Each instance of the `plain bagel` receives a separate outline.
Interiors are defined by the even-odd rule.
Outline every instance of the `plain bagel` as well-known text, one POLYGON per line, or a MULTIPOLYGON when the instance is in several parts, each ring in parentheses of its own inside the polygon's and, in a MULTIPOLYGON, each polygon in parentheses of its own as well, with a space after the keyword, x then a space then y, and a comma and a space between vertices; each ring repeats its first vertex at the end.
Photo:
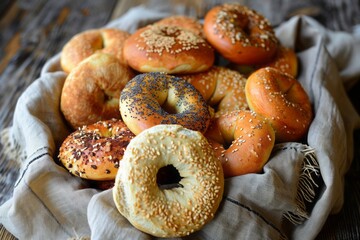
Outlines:
POLYGON ((61 110, 65 118, 71 127, 75 129, 82 126, 94 123, 101 120, 105 120, 113 118, 120 118, 120 113, 118 108, 120 92, 129 80, 134 76, 132 71, 129 71, 129 68, 120 63, 118 59, 112 55, 99 52, 92 55, 83 61, 71 71, 65 80, 62 91, 60 102, 61 110))
POLYGON ((64 46, 62 50, 61 55, 60 62, 63 70, 68 73, 73 69, 81 62, 90 56, 97 52, 101 52, 105 53, 112 54, 119 59, 120 63, 127 65, 127 64, 123 56, 123 48, 124 42, 130 35, 129 33, 118 29, 110 28, 103 28, 99 29, 95 29, 87 30, 83 32, 77 34, 70 39, 64 46))

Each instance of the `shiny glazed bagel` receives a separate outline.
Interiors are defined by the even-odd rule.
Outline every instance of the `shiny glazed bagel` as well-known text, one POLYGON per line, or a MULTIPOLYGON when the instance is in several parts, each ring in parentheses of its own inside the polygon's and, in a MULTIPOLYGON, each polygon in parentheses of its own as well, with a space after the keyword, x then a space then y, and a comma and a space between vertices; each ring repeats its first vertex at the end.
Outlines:
POLYGON ((215 113, 216 115, 235 110, 242 110, 249 109, 246 99, 245 92, 245 86, 247 79, 243 75, 236 71, 223 67, 218 66, 214 66, 209 70, 202 73, 183 75, 181 77, 186 80, 194 86, 202 95, 209 105, 215 108, 215 113))
POLYGON ((131 80, 122 91, 120 98, 120 112, 122 118, 131 131, 137 135, 144 130, 155 125, 164 124, 178 124, 190 129, 204 133, 209 125, 211 116, 207 104, 201 95, 191 84, 180 78, 162 73, 145 73, 138 75, 131 80))
POLYGON ((279 70, 282 72, 286 73, 295 78, 297 77, 298 71, 298 62, 297 57, 293 49, 285 47, 281 45, 280 45, 277 50, 275 56, 267 63, 261 65, 257 68, 271 67, 279 70))
POLYGON ((140 29, 133 34, 125 41, 124 50, 124 56, 130 66, 134 69, 140 72, 164 72, 173 74, 182 73, 191 73, 204 71, 208 69, 213 65, 214 59, 214 50, 203 38, 191 31, 175 26, 171 26, 159 24, 153 24, 140 29))
POLYGON ((69 135, 63 142, 59 151, 59 159, 64 166, 74 175, 86 179, 98 181, 103 181, 114 180, 118 170, 120 162, 124 154, 124 152, 131 139, 135 136, 126 126, 121 120, 113 120, 100 121, 87 126, 83 126, 69 135))
POLYGON ((237 4, 225 4, 216 6, 207 13, 204 20, 204 31, 207 41, 225 58, 232 62, 239 64, 244 64, 248 65, 259 64, 269 61, 275 54, 278 44, 278 40, 275 35, 273 29, 268 20, 258 13, 244 6, 237 4))
POLYGON ((245 89, 247 101, 251 109, 258 114, 263 116, 268 119, 275 130, 277 142, 299 141, 305 136, 312 121, 313 115, 311 103, 307 94, 299 82, 294 78, 274 68, 267 67, 265 68, 261 68, 250 75, 246 84, 245 89))
POLYGON ((263 64, 250 66, 251 65, 244 65, 230 64, 229 68, 237 71, 247 76, 254 72, 255 70, 266 67, 272 67, 277 69, 292 76, 292 77, 296 78, 298 73, 298 60, 296 54, 293 49, 285 47, 286 46, 279 45, 279 46, 273 58, 269 61, 263 64))
POLYGON ((121 63, 126 65, 126 62, 123 56, 123 48, 124 42, 130 35, 130 34, 121 30, 112 28, 102 28, 100 29, 93 29, 89 30, 79 33, 69 40, 64 46, 61 53, 60 63, 63 70, 68 73, 74 68, 82 61, 93 54, 99 51, 105 53, 112 54, 119 59, 121 63))
POLYGON ((269 158, 275 142, 275 135, 274 130, 266 119, 256 113, 249 111, 240 110, 227 113, 215 118, 209 128, 205 135, 214 149, 216 157, 221 161, 225 178, 251 173, 259 173, 269 158))
POLYGON ((102 53, 95 53, 80 63, 77 67, 73 69, 67 77, 64 83, 61 96, 60 103, 61 110, 68 123, 75 129, 82 126, 94 123, 98 121, 114 118, 120 118, 120 114, 118 106, 119 102, 120 92, 126 84, 134 75, 132 71, 129 71, 129 68, 120 63, 118 59, 113 55, 102 53))
POLYGON ((126 150, 118 172, 113 190, 113 198, 117 208, 122 215, 129 220, 131 224, 140 230, 157 237, 180 237, 185 236, 200 229, 207 223, 212 220, 222 199, 224 184, 224 179, 221 164, 216 158, 212 149, 204 136, 198 132, 190 130, 178 125, 157 125, 142 132, 131 141, 126 150))
POLYGON ((170 16, 162 19, 157 22, 153 24, 158 24, 170 26, 176 26, 187 29, 204 38, 205 36, 203 30, 203 25, 196 19, 188 16, 178 15, 173 15, 175 16, 170 16))

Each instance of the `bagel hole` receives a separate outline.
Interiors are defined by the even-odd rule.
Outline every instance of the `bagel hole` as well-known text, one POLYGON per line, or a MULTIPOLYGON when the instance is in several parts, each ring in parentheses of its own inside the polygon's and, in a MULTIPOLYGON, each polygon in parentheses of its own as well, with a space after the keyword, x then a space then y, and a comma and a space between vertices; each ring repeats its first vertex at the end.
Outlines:
POLYGON ((177 110, 176 106, 169 104, 167 104, 167 102, 162 106, 163 110, 164 110, 168 113, 171 114, 175 114, 179 113, 178 108, 177 110))
POLYGON ((156 180, 158 185, 160 189, 168 189, 180 187, 184 187, 183 186, 180 182, 182 178, 180 175, 179 171, 172 165, 168 165, 159 169, 157 173, 157 178, 156 180))
POLYGON ((231 147, 232 143, 230 142, 231 143, 226 142, 223 144, 224 150, 230 149, 229 148, 231 147))
POLYGON ((112 98, 110 95, 104 94, 104 102, 107 102, 111 100, 112 98))
POLYGON ((165 101, 162 105, 161 108, 169 114, 177 114, 181 112, 181 104, 179 105, 180 102, 182 102, 181 98, 177 92, 172 88, 171 87, 168 91, 167 97, 165 101))

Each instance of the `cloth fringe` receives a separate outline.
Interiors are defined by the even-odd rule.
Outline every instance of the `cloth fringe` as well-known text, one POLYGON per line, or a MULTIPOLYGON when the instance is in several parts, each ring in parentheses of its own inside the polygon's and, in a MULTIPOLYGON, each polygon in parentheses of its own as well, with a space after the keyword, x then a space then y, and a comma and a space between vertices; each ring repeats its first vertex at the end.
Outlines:
POLYGON ((310 217, 309 216, 306 208, 306 204, 312 203, 316 196, 316 190, 319 186, 314 179, 314 176, 319 177, 320 175, 320 169, 314 149, 308 146, 301 151, 304 155, 304 159, 299 178, 298 190, 296 200, 297 207, 294 212, 290 211, 284 214, 285 218, 295 225, 301 224, 310 217))

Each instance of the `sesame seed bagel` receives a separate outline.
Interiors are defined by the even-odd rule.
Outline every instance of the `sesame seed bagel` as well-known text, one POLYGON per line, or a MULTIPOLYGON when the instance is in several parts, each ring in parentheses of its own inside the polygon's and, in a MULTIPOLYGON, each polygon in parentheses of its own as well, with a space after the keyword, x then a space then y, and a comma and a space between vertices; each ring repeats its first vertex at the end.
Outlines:
POLYGON ((296 78, 298 73, 298 60, 296 54, 293 49, 286 47, 280 44, 274 56, 269 60, 271 61, 258 65, 239 65, 231 63, 229 66, 229 68, 233 69, 247 76, 254 72, 256 70, 260 68, 268 67, 272 67, 277 69, 292 76, 292 77, 296 78))
POLYGON ((173 15, 175 16, 170 16, 162 19, 154 23, 154 24, 158 24, 172 26, 177 26, 192 31, 196 34, 204 38, 205 36, 203 32, 203 26, 200 22, 200 21, 194 18, 188 16, 180 15, 173 15))
POLYGON ((121 120, 110 119, 112 120, 101 121, 82 127, 70 134, 63 142, 59 150, 59 161, 74 175, 86 179, 98 181, 105 181, 114 180, 118 170, 120 162, 123 156, 125 150, 131 139, 135 136, 126 126, 121 120))
POLYGON ((119 102, 120 92, 126 84, 134 75, 132 70, 120 63, 118 59, 112 55, 98 52, 92 55, 83 61, 71 71, 65 80, 62 91, 60 102, 61 111, 69 124, 75 129, 82 126, 94 123, 98 121, 114 118, 120 118, 120 114, 118 106, 119 102))
POLYGON ((138 134, 144 130, 158 124, 178 124, 190 129, 204 133, 209 125, 211 116, 207 104, 201 95, 191 84, 180 78, 162 73, 144 73, 138 75, 129 81, 121 93, 120 100, 120 111, 122 119, 133 133, 138 134))
POLYGON ((122 64, 126 65, 125 57, 124 59, 123 54, 123 48, 124 42, 130 35, 129 33, 118 29, 108 28, 103 28, 99 29, 93 29, 82 32, 77 34, 68 41, 64 46, 61 53, 60 63, 63 70, 68 73, 74 68, 82 61, 93 54, 99 51, 105 53, 112 54, 119 59, 122 64))
POLYGON ((255 11, 248 8, 248 7, 237 4, 223 4, 214 7, 207 13, 204 19, 204 31, 207 41, 225 58, 232 62, 239 64, 259 64, 267 61, 272 58, 276 51, 278 42, 272 27, 267 19, 255 11))
POLYGON ((184 75, 180 76, 193 85, 202 95, 209 105, 215 108, 215 114, 217 115, 222 114, 229 111, 237 110, 241 110, 249 109, 246 99, 245 92, 245 86, 247 79, 243 75, 236 71, 223 67, 217 66, 213 66, 210 70, 200 73, 184 75))
POLYGON ((191 73, 204 71, 208 69, 213 65, 214 59, 214 50, 203 38, 191 31, 177 26, 171 26, 159 24, 153 24, 140 29, 133 34, 125 41, 124 50, 124 56, 130 66, 134 69, 140 72, 164 72, 173 74, 182 73, 191 73))
POLYGON ((208 139, 213 148, 218 159, 221 161, 225 178, 251 173, 259 173, 269 158, 275 142, 275 133, 269 122, 262 117, 253 112, 246 110, 240 110, 227 113, 214 118, 213 121, 205 135, 208 139))
POLYGON ((201 133, 184 128, 179 125, 157 125, 142 132, 131 141, 126 150, 118 172, 113 190, 113 197, 117 208, 122 215, 127 218, 133 226, 142 231, 157 237, 180 237, 185 236, 200 229, 213 218, 222 199, 224 184, 223 172, 220 163, 216 158, 207 140, 201 133), (176 179, 161 180, 161 175, 173 176, 177 175, 176 179))
POLYGON ((266 67, 258 70, 251 74, 249 77, 245 87, 246 96, 250 109, 268 119, 275 130, 277 142, 301 141, 307 132, 312 120, 313 116, 311 103, 307 94, 299 82, 293 77, 274 68, 266 67))
POLYGON ((297 57, 293 49, 280 45, 277 50, 275 56, 267 63, 261 65, 257 68, 271 67, 279 70, 290 75, 291 76, 295 78, 297 77, 298 69, 298 62, 297 57))

